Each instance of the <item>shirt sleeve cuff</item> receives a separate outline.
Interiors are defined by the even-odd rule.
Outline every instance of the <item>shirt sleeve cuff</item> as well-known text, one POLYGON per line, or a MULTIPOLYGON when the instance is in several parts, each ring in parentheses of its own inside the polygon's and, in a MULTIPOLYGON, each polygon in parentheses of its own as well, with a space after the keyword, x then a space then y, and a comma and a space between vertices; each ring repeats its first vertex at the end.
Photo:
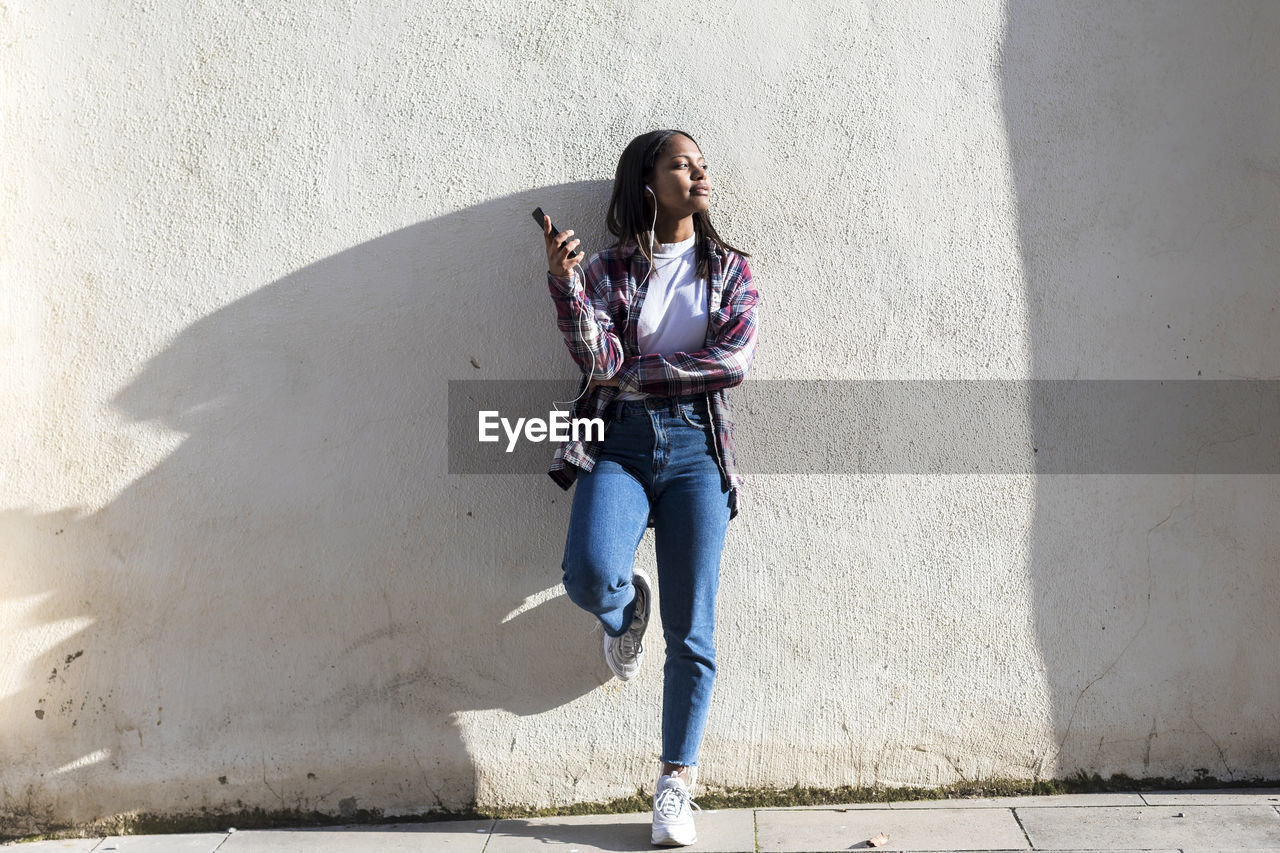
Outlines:
POLYGON ((557 276, 548 271, 548 283, 553 291, 566 296, 572 295, 579 291, 580 287, 576 279, 577 277, 572 272, 567 276, 557 276))

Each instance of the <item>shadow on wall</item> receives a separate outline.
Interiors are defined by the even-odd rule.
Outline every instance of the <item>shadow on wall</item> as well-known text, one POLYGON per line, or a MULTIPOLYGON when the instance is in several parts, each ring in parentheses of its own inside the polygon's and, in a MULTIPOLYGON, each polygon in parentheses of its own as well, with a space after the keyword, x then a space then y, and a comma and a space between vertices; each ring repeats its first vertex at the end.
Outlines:
MULTIPOLYGON (((1280 130, 1274 55, 1280 43, 1280 3, 1048 3, 1014 0, 1008 4, 1003 49, 1002 92, 1019 212, 1019 234, 1030 308, 1031 374, 1038 378, 1267 378, 1274 373, 1275 214, 1280 165, 1275 146, 1280 130)), ((1038 757, 1036 772, 1056 759, 1064 776, 1077 771, 1233 779, 1274 774, 1280 762, 1274 737, 1280 685, 1269 673, 1278 638, 1280 534, 1273 521, 1278 492, 1274 477, 1185 476, 1041 476, 1036 484, 1030 563, 1035 627, 1045 667, 1057 750, 1038 757)))
POLYGON ((82 821, 126 810, 235 809, 238 804, 331 811, 400 803, 406 811, 466 807, 476 796, 473 767, 452 715, 473 708, 534 715, 585 694, 609 677, 597 648, 585 640, 593 621, 561 596, 508 618, 527 598, 558 584, 569 500, 545 474, 518 478, 447 475, 446 384, 450 378, 564 378, 565 397, 573 394, 575 370, 560 337, 545 282, 545 253, 529 211, 542 204, 562 227, 576 227, 589 253, 607 244, 588 224, 603 222, 610 184, 585 182, 504 197, 386 235, 308 266, 206 316, 181 333, 111 401, 132 422, 153 422, 185 435, 177 449, 97 512, 6 513, 0 534, 23 549, 5 570, 5 600, 20 608, 19 622, 51 643, 23 662, 19 691, 5 697, 8 830, 21 831, 52 817, 82 821))

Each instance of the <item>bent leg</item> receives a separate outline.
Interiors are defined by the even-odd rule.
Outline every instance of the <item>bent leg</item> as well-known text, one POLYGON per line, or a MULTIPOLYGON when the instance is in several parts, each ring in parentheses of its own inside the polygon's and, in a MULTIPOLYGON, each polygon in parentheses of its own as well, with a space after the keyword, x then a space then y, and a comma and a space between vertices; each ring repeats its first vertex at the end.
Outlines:
POLYGON ((568 597, 578 606, 596 615, 609 635, 620 636, 630 625, 634 612, 635 591, 631 585, 635 554, 646 528, 649 514, 649 502, 645 486, 622 465, 612 459, 600 458, 591 472, 582 472, 577 478, 562 567, 564 584, 568 597))

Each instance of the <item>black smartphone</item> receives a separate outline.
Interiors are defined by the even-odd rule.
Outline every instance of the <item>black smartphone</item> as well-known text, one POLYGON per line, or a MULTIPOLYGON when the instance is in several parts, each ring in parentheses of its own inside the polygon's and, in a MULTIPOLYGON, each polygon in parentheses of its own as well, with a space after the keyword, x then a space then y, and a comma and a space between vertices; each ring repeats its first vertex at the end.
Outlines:
MULTIPOLYGON (((544 217, 546 216, 540 206, 534 210, 532 215, 541 230, 544 226, 544 217)), ((555 224, 551 222, 551 231, 552 235, 559 233, 560 229, 556 228, 555 224)), ((568 253, 568 258, 576 257, 580 252, 576 249, 568 253)), ((561 246, 565 245, 562 242, 561 246)))

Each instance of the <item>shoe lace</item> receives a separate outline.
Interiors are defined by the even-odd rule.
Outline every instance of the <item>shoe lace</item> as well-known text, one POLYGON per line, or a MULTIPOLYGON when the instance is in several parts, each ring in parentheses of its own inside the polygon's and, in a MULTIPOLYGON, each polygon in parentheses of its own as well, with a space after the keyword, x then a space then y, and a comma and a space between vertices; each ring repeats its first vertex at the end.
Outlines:
POLYGON ((626 659, 637 657, 643 650, 642 642, 636 638, 633 631, 629 631, 618 639, 618 647, 620 656, 626 659))
POLYGON ((636 658, 643 652, 643 645, 639 637, 642 632, 643 625, 637 619, 633 619, 632 626, 618 640, 618 651, 623 658, 636 658))
POLYGON ((688 789, 682 784, 673 784, 666 787, 658 794, 655 804, 655 809, 664 820, 672 820, 678 817, 686 806, 701 812, 700 806, 692 799, 688 789))

